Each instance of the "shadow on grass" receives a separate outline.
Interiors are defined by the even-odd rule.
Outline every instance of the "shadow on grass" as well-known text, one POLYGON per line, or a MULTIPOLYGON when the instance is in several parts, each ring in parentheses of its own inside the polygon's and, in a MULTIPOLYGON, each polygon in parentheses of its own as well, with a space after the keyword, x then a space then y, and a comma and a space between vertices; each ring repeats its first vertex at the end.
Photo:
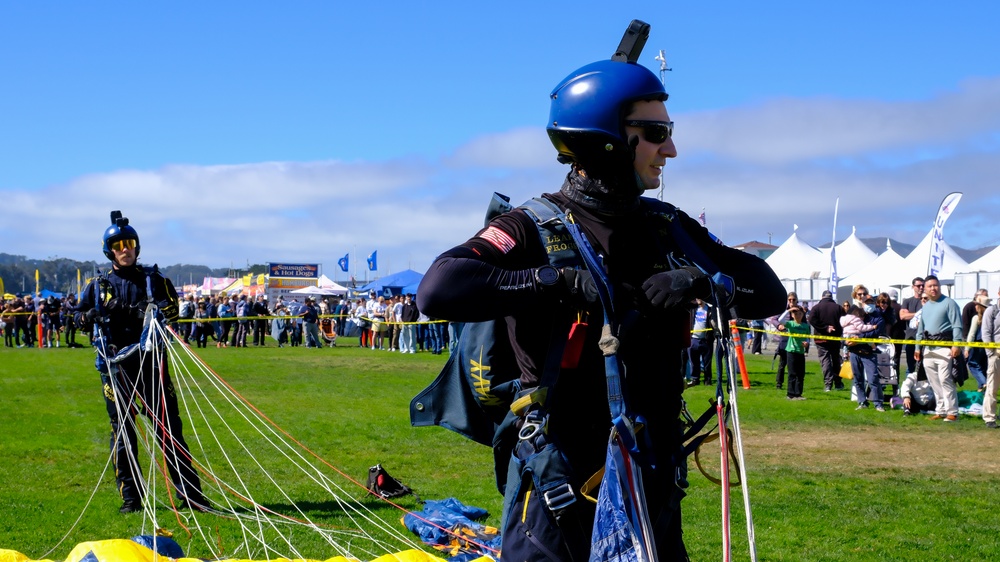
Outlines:
MULTIPOLYGON (((282 514, 288 514, 301 512, 309 515, 334 517, 345 516, 359 512, 372 512, 376 514, 386 512, 398 512, 399 508, 370 494, 359 500, 355 499, 338 501, 334 500, 314 501, 305 501, 293 503, 275 502, 260 504, 264 509, 282 514)), ((419 509, 411 497, 404 502, 395 504, 408 511, 419 509)), ((254 513, 251 508, 239 508, 236 513, 254 513)))

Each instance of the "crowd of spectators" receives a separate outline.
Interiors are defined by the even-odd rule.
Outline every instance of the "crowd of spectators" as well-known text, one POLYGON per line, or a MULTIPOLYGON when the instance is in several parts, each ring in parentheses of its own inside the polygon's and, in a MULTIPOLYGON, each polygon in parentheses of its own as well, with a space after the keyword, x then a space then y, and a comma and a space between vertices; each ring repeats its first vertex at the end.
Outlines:
MULTIPOLYGON (((1000 342, 1000 322, 994 321, 1000 311, 984 288, 961 311, 953 299, 942 294, 940 281, 934 276, 912 280, 912 296, 898 302, 899 292, 894 289, 875 295, 862 284, 852 286, 851 299, 838 304, 829 290, 811 306, 800 301, 796 292, 789 292, 785 313, 763 320, 739 320, 741 343, 749 354, 759 354, 772 342, 775 347, 776 389, 783 389, 788 368, 787 398, 801 401, 801 358, 809 353, 811 343, 816 352, 826 392, 851 389, 856 410, 871 408, 881 412, 896 406, 909 415, 922 410, 932 419, 953 422, 959 418, 958 388, 968 379, 982 399, 983 419, 988 427, 996 427, 996 371, 1000 370, 1000 354, 981 343, 1000 342), (845 377, 852 385, 844 385, 845 377)), ((690 368, 689 386, 712 381, 710 358, 706 358, 705 345, 711 325, 711 311, 699 301, 692 314, 694 330, 688 356, 690 368)))
MULTIPOLYGON (((439 355, 448 348, 453 329, 420 313, 414 295, 385 297, 372 294, 362 298, 321 297, 279 298, 271 304, 264 295, 239 295, 186 296, 180 299, 178 320, 170 325, 175 334, 186 343, 201 348, 213 345, 219 348, 275 345, 313 348, 334 347, 339 335, 357 336, 360 347, 406 353, 428 352, 439 355)), ((6 347, 36 347, 40 336, 43 347, 82 347, 89 342, 82 335, 82 343, 77 343, 77 327, 73 314, 77 305, 76 295, 70 294, 60 299, 53 297, 39 299, 29 295, 5 299, 0 307, 0 325, 6 347)))
POLYGON ((36 298, 29 294, 6 299, 0 305, 0 328, 2 329, 5 347, 37 347, 40 340, 42 347, 84 347, 77 340, 77 329, 72 316, 77 304, 75 294, 70 294, 62 298, 51 296, 44 298, 36 298))
MULTIPOLYGON (((777 362, 776 388, 783 389, 786 367, 789 375, 787 397, 802 400, 803 362, 814 343, 826 392, 845 389, 841 375, 844 363, 848 363, 853 377, 853 397, 858 409, 886 410, 887 404, 902 404, 909 413, 922 408, 947 421, 957 417, 956 387, 971 377, 980 393, 996 392, 988 369, 995 350, 981 347, 939 348, 931 342, 947 329, 949 338, 968 343, 993 342, 995 307, 984 288, 961 311, 961 320, 935 317, 933 330, 921 330, 923 305, 932 297, 925 292, 925 279, 917 278, 912 281, 912 296, 899 303, 896 289, 872 296, 864 285, 853 286, 850 300, 838 305, 828 291, 810 307, 790 291, 785 314, 758 321, 740 321, 742 338, 749 353, 760 354, 771 342, 777 362), (880 338, 925 342, 892 345, 892 358, 878 359, 884 348, 868 343, 843 340, 880 338), (889 363, 899 379, 886 392, 881 377, 884 364, 889 363), (924 348, 932 352, 935 367, 934 376, 929 379, 919 352, 924 348), (788 338, 788 332, 800 333, 807 328, 812 338, 788 338)), ((354 299, 334 297, 279 300, 272 304, 262 295, 254 297, 243 295, 187 296, 181 299, 179 320, 171 328, 184 342, 199 347, 241 347, 270 345, 315 348, 336 345, 338 335, 357 336, 361 348, 404 353, 443 353, 457 338, 458 325, 435 321, 420 312, 413 294, 387 297, 372 294, 354 299)), ((75 294, 58 297, 37 298, 28 295, 5 299, 0 308, 0 323, 6 347, 55 347, 82 347, 72 315, 77 305, 75 294)), ((712 327, 710 307, 698 301, 692 320, 694 329, 689 356, 689 385, 712 383, 712 327)), ((935 279, 937 300, 946 304, 951 299, 940 294, 940 283, 935 279)), ((987 423, 995 425, 995 413, 988 413, 987 423)), ((996 404, 995 398, 983 398, 986 404, 996 404)))

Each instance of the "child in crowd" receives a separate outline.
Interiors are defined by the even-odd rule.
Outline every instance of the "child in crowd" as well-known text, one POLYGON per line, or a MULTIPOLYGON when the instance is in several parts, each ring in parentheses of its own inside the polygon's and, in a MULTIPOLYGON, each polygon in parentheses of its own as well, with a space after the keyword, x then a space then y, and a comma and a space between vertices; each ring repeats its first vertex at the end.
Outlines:
POLYGON ((805 336, 810 335, 810 326, 804 319, 804 311, 799 305, 793 305, 787 310, 791 318, 778 325, 780 331, 787 331, 789 335, 786 349, 788 374, 787 389, 787 399, 792 400, 804 400, 803 392, 805 369, 805 336))

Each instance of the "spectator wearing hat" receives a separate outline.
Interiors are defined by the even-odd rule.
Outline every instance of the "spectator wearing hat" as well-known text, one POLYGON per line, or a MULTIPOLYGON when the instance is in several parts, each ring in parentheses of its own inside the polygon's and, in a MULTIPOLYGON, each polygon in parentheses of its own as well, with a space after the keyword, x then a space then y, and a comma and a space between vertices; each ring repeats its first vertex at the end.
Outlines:
MULTIPOLYGON (((983 420, 988 428, 997 428, 996 420, 997 408, 997 378, 1000 373, 1000 350, 993 348, 984 349, 987 360, 987 373, 983 404, 983 420)), ((989 304, 982 315, 981 333, 983 343, 995 344, 1000 343, 1000 318, 998 318, 998 304, 989 304)), ((1000 297, 1000 290, 997 295, 1000 297)))
POLYGON ((805 347, 806 337, 810 332, 810 325, 806 323, 804 310, 797 304, 791 304, 787 310, 790 318, 779 324, 778 329, 793 336, 787 338, 786 349, 786 356, 788 371, 787 398, 791 400, 804 400, 803 392, 805 369, 805 347))
POLYGON ((302 317, 305 330, 305 343, 307 348, 322 348, 320 341, 318 326, 319 314, 313 298, 308 297, 305 302, 305 308, 300 315, 302 317))
POLYGON ((253 321, 253 346, 265 346, 267 323, 266 317, 270 314, 263 294, 258 294, 251 310, 252 314, 257 319, 253 321))
POLYGON ((239 299, 236 303, 235 310, 237 321, 236 329, 232 337, 231 347, 246 347, 246 343, 248 332, 250 328, 248 317, 251 310, 251 304, 247 302, 247 295, 240 295, 239 299))
MULTIPOLYGON (((964 356, 970 372, 977 381, 979 391, 984 392, 986 385, 987 361, 985 349, 981 347, 965 347, 964 356)), ((985 310, 993 303, 987 295, 979 294, 971 303, 975 312, 970 321, 970 325, 966 335, 966 343, 982 342, 982 325, 985 310)))

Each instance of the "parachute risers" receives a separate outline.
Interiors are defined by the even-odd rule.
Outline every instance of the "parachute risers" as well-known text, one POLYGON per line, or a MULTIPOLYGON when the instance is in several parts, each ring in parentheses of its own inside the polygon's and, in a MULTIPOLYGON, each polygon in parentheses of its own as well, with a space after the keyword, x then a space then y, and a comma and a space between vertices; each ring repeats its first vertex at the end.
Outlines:
POLYGON ((730 320, 729 323, 733 342, 740 370, 743 388, 746 389, 750 389, 750 383, 743 350, 743 347, 741 343, 738 329, 735 320, 730 320))
MULTIPOLYGON (((721 456, 720 464, 721 470, 722 490, 721 494, 723 554, 723 562, 730 562, 732 553, 731 549, 729 476, 728 437, 726 429, 725 409, 724 405, 725 401, 722 391, 717 397, 716 409, 720 431, 719 436, 721 456)), ((735 332, 735 323, 731 322, 731 326, 735 332)), ((737 340, 737 349, 740 349, 737 340)), ((740 355, 742 363, 742 355, 739 351, 740 355)))

